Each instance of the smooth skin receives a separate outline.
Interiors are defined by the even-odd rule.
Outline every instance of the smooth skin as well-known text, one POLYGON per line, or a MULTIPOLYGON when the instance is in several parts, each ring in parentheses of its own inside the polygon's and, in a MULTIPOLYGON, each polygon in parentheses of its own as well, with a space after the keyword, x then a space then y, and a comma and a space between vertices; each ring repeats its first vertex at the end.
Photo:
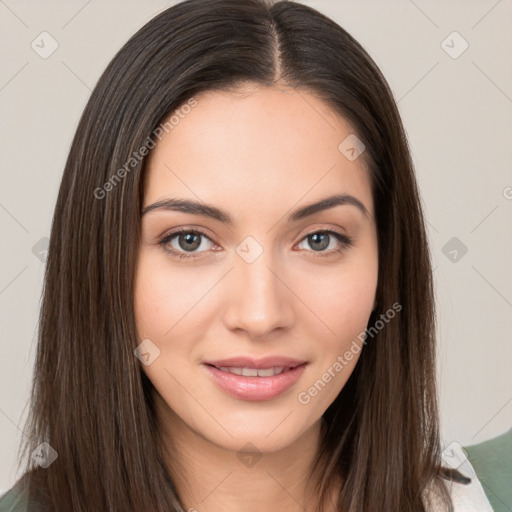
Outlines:
POLYGON ((312 511, 316 500, 305 483, 321 440, 321 417, 346 383, 361 353, 356 355, 305 405, 297 397, 316 383, 366 328, 375 302, 378 274, 378 247, 370 178, 362 158, 350 161, 337 147, 354 130, 346 121, 311 93, 282 86, 265 89, 248 83, 236 93, 207 91, 195 97, 197 104, 152 150, 146 167, 143 208, 168 198, 189 199, 217 207, 233 218, 232 226, 210 217, 157 207, 143 214, 141 246, 136 270, 135 311, 139 340, 149 339, 161 352, 144 370, 154 386, 157 415, 170 453, 165 460, 186 510, 235 512, 312 511), (299 380, 281 395, 270 400, 250 401, 229 396, 214 383, 202 362, 242 355, 260 358, 269 355, 289 356, 309 362, 299 380), (367 215, 351 204, 339 205, 289 223, 288 216, 297 209, 335 194, 349 194, 365 205, 367 215), (236 251, 248 236, 254 239, 263 252, 250 264, 236 251), (183 233, 161 244, 161 240, 178 228, 203 231, 193 249, 183 233), (332 229, 353 240, 349 247, 330 234, 315 242, 308 234, 332 229), (249 442, 256 453, 255 459, 239 451, 249 442), (194 257, 179 259, 178 253, 194 257))

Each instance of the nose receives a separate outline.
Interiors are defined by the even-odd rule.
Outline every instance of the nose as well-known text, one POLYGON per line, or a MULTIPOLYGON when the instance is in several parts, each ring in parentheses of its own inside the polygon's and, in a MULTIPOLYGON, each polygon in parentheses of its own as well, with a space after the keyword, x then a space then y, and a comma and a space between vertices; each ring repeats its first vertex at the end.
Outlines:
POLYGON ((263 251, 254 261, 250 262, 237 255, 235 259, 235 266, 226 282, 228 301, 225 313, 225 326, 231 330, 244 330, 251 338, 260 339, 271 336, 274 331, 279 329, 284 330, 289 329, 294 323, 296 316, 295 308, 297 299, 293 292, 293 284, 287 282, 290 278, 288 273, 271 258, 271 251, 263 251))

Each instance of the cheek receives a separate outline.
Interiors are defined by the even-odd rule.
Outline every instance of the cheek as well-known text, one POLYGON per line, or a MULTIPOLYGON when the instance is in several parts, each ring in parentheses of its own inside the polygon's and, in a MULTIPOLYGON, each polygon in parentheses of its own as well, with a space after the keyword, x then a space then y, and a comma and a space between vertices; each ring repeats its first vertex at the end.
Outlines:
POLYGON ((302 408, 313 417, 323 413, 337 397, 352 373, 364 348, 365 332, 373 307, 376 285, 376 274, 374 279, 366 275, 363 287, 358 275, 352 274, 339 280, 332 280, 327 295, 316 294, 309 297, 310 303, 322 321, 315 320, 307 327, 310 338, 315 340, 314 356, 316 361, 312 366, 303 386, 297 394, 297 399, 302 408), (319 335, 320 330, 323 334, 319 335))
POLYGON ((374 304, 376 292, 378 271, 377 261, 362 265, 348 265, 335 272, 331 271, 324 274, 317 272, 301 278, 297 294, 303 298, 316 321, 317 326, 324 340, 330 340, 333 346, 337 345, 365 329, 374 304))
POLYGON ((205 292, 205 286, 198 286, 196 290, 187 273, 174 268, 163 258, 148 254, 143 251, 138 265, 136 277, 134 306, 138 333, 141 338, 155 338, 155 340, 161 340, 171 335, 170 331, 177 324, 199 299, 201 294, 205 292))
POLYGON ((145 271, 149 268, 143 261, 140 265, 137 274, 135 290, 135 304, 134 302, 137 330, 140 338, 148 338, 153 339, 160 336, 171 327, 170 319, 166 322, 164 313, 165 309, 165 301, 169 300, 170 291, 167 288, 162 280, 158 278, 160 274, 156 268, 154 272, 145 271))
POLYGON ((313 314, 308 316, 311 320, 303 324, 308 333, 308 337, 316 341, 314 350, 316 362, 306 383, 310 387, 300 390, 304 393, 298 397, 301 404, 314 403, 317 409, 326 409, 340 392, 354 369, 364 347, 365 333, 374 304, 378 278, 378 261, 375 253, 369 253, 367 258, 347 260, 346 266, 340 266, 337 272, 317 273, 302 280, 299 292, 313 314))

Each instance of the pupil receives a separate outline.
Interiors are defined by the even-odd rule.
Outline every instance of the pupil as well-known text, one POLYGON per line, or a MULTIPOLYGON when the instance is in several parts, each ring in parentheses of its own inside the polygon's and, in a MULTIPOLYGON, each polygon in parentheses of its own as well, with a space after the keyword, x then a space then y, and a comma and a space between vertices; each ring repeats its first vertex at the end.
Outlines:
POLYGON ((186 233, 188 234, 182 235, 179 237, 180 243, 180 247, 185 250, 190 249, 196 249, 200 244, 200 240, 199 242, 200 235, 191 233, 186 233), (183 244, 181 242, 182 239, 185 239, 185 245, 183 244), (190 245, 186 245, 187 244, 192 244, 192 246, 190 245))
POLYGON ((310 235, 310 239, 312 240, 313 244, 312 246, 314 250, 320 250, 325 249, 328 245, 329 239, 328 241, 329 236, 325 233, 316 233, 312 235, 310 235), (315 243, 319 243, 320 247, 315 248, 315 243), (319 241, 322 237, 325 240, 319 242, 319 241))

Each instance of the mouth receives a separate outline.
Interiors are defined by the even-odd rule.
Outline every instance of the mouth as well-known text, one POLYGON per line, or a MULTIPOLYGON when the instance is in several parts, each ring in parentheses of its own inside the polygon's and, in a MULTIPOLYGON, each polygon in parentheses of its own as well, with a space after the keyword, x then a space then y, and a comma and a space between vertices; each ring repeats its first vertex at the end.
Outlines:
POLYGON ((254 368, 240 367, 214 367, 222 371, 245 377, 271 377, 275 375, 278 375, 286 371, 288 371, 293 367, 274 367, 258 369, 254 368))
POLYGON ((215 361, 208 361, 203 364, 215 384, 223 391, 233 397, 244 400, 253 401, 269 400, 277 397, 292 387, 298 380, 309 362, 282 357, 268 357, 260 360, 246 357, 215 361))

